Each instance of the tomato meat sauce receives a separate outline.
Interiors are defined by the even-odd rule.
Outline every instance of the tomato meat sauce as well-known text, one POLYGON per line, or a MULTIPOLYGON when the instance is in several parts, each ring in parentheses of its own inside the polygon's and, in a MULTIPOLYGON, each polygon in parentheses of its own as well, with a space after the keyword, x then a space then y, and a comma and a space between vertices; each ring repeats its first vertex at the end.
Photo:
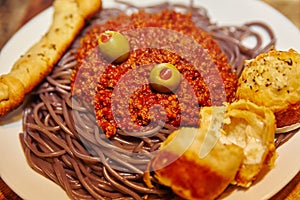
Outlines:
POLYGON ((157 13, 149 13, 142 11, 129 15, 123 14, 102 24, 98 24, 89 29, 81 41, 77 56, 78 64, 72 77, 72 95, 94 112, 98 123, 107 137, 111 137, 120 130, 131 132, 137 132, 150 130, 154 128, 161 122, 177 127, 182 126, 190 126, 197 127, 199 122, 199 109, 203 106, 221 105, 225 102, 231 102, 234 98, 237 85, 237 77, 228 63, 227 58, 218 45, 209 34, 197 27, 193 21, 191 15, 167 10, 157 13), (107 30, 121 32, 128 40, 130 45, 130 52, 128 58, 121 63, 115 64, 108 62, 99 50, 98 42, 100 34, 107 30), (164 93, 153 90, 149 81, 149 74, 153 67, 161 63, 169 63, 175 66, 181 74, 182 79, 176 91, 164 93))

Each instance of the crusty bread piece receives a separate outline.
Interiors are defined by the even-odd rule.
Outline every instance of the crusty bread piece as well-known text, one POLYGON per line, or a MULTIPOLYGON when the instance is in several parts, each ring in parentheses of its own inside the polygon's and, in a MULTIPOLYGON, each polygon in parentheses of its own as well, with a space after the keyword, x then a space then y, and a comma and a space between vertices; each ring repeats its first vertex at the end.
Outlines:
POLYGON ((205 107, 201 109, 201 117, 200 128, 188 128, 184 127, 172 133, 162 145, 160 150, 154 157, 152 161, 152 167, 159 182, 164 185, 171 187, 174 192, 185 199, 214 199, 220 195, 230 183, 248 188, 264 168, 274 164, 275 152, 274 141, 275 127, 275 118, 273 113, 270 109, 258 106, 248 101, 241 100, 227 105, 225 113, 219 112, 225 107, 205 107), (205 157, 200 157, 202 149, 211 149, 205 157), (214 130, 220 121, 224 122, 219 130, 214 130))
POLYGON ((277 127, 282 127, 291 125, 300 122, 300 78, 300 54, 294 50, 282 51, 272 50, 266 53, 261 54, 254 59, 247 61, 246 65, 238 82, 238 88, 235 96, 239 99, 246 99, 251 101, 258 105, 262 105, 270 108, 275 114, 277 123, 277 127))
POLYGON ((67 49, 71 44, 84 25, 87 18, 91 17, 93 14, 101 8, 101 0, 54 0, 54 9, 53 20, 46 34, 23 55, 15 62, 10 72, 7 74, 0 76, 0 116, 3 116, 21 104, 26 94, 30 92, 35 87, 51 72, 54 66, 62 56, 67 49))
POLYGON ((185 199, 190 199, 207 200, 214 199, 225 190, 228 185, 233 181, 241 163, 243 158, 243 153, 242 149, 235 145, 224 145, 218 141, 206 157, 200 158, 199 154, 203 145, 208 127, 199 129, 195 128, 182 128, 172 133, 164 143, 162 150, 157 154, 152 163, 152 166, 155 172, 155 175, 161 184, 171 187, 174 192, 185 199))

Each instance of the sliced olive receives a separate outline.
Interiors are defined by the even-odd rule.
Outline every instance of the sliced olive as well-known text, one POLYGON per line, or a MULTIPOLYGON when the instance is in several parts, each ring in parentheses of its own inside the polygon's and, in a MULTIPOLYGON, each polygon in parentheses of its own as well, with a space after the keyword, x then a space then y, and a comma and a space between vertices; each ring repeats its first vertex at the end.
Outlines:
POLYGON ((129 43, 126 37, 120 33, 115 31, 106 31, 102 33, 101 33, 98 40, 100 51, 107 61, 108 61, 112 63, 119 63, 123 62, 127 59, 129 55, 130 47, 129 43))
POLYGON ((162 64, 155 65, 151 71, 150 74, 150 83, 153 89, 154 89, 159 92, 166 93, 171 92, 176 90, 179 85, 181 80, 181 76, 180 73, 175 66, 169 63, 160 63, 162 64))

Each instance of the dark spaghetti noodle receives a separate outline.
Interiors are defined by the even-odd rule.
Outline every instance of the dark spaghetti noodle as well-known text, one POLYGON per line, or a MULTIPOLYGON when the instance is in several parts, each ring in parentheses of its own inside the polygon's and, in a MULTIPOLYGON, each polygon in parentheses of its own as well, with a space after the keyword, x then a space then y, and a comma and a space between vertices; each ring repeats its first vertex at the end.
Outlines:
MULTIPOLYGON (((151 158, 151 153, 157 150, 161 144, 175 128, 162 122, 157 130, 151 130, 157 133, 144 133, 143 137, 135 138, 124 132, 120 131, 109 140, 102 133, 96 122, 95 117, 90 111, 71 100, 70 91, 70 76, 77 63, 75 57, 78 41, 75 41, 73 46, 63 57, 57 65, 54 70, 38 88, 32 96, 24 115, 23 124, 24 132, 19 136, 29 165, 37 172, 50 179, 63 188, 71 199, 171 199, 176 197, 169 189, 162 186, 152 177, 153 188, 148 188, 143 181, 143 174, 148 168, 147 164, 151 158)), ((235 27, 222 27, 211 23, 205 9, 197 8, 192 5, 188 6, 178 5, 163 4, 145 8, 149 12, 158 12, 165 8, 187 12, 192 11, 194 20, 199 27, 212 34, 228 57, 229 61, 239 76, 242 69, 242 63, 244 59, 249 59, 269 49, 275 42, 274 35, 267 25, 260 22, 254 22, 235 27), (270 41, 266 46, 262 46, 261 36, 251 30, 251 26, 260 26, 269 33, 270 41), (257 39, 257 45, 251 49, 243 45, 241 40, 252 35, 257 39)), ((94 23, 101 23, 117 14, 140 9, 124 3, 126 9, 103 9, 91 22, 88 26, 94 23)), ((285 139, 292 135, 282 134, 275 140, 278 147, 285 139)))

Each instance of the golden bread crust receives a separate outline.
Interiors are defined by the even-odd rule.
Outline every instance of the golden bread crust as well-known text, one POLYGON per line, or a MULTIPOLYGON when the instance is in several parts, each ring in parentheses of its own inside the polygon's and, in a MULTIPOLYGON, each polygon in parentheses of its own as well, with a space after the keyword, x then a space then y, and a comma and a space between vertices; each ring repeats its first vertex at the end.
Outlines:
POLYGON ((247 99, 259 105, 268 107, 275 113, 277 121, 277 126, 280 127, 290 125, 300 121, 299 113, 292 107, 300 103, 300 54, 294 50, 282 51, 272 50, 266 53, 261 54, 254 59, 246 62, 245 68, 238 82, 238 87, 236 95, 237 99, 247 99))
MULTIPOLYGON (((195 165, 195 162, 191 159, 186 158, 188 157, 180 157, 177 161, 173 163, 162 169, 156 171, 157 175, 161 180, 161 177, 169 177, 161 181, 164 185, 169 185, 178 195, 187 199, 201 199, 205 200, 214 199, 223 192, 230 182, 233 177, 226 176, 215 171, 208 165, 195 165), (193 176, 185 175, 186 173, 193 174, 193 176), (182 162, 185 165, 181 166, 182 162)), ((168 157, 177 156, 165 151, 164 154, 161 154, 162 157, 168 157)), ((156 165, 158 164, 154 163, 156 165)))
POLYGON ((280 110, 274 113, 276 117, 277 125, 279 127, 285 127, 290 125, 295 124, 300 122, 300 101, 297 102, 293 104, 290 104, 287 108, 280 110))
POLYGON ((24 98, 25 90, 23 84, 16 78, 15 77, 8 74, 9 75, 4 75, 0 76, 0 88, 4 88, 1 92, 0 96, 2 97, 6 97, 9 99, 14 99, 14 101, 9 101, 3 100, 5 101, 0 101, 0 113, 6 113, 8 112, 19 105, 19 102, 22 102, 24 98))
POLYGON ((55 65, 73 41, 79 32, 83 28, 86 19, 92 15, 101 8, 101 0, 54 0, 54 11, 52 23, 45 35, 35 44, 21 57, 15 62, 10 72, 6 75, 2 75, 0 79, 0 116, 4 115, 22 103, 24 96, 40 83, 52 70, 55 65), (12 85, 17 82, 17 87, 12 85), (17 92, 20 95, 16 95, 17 92))

